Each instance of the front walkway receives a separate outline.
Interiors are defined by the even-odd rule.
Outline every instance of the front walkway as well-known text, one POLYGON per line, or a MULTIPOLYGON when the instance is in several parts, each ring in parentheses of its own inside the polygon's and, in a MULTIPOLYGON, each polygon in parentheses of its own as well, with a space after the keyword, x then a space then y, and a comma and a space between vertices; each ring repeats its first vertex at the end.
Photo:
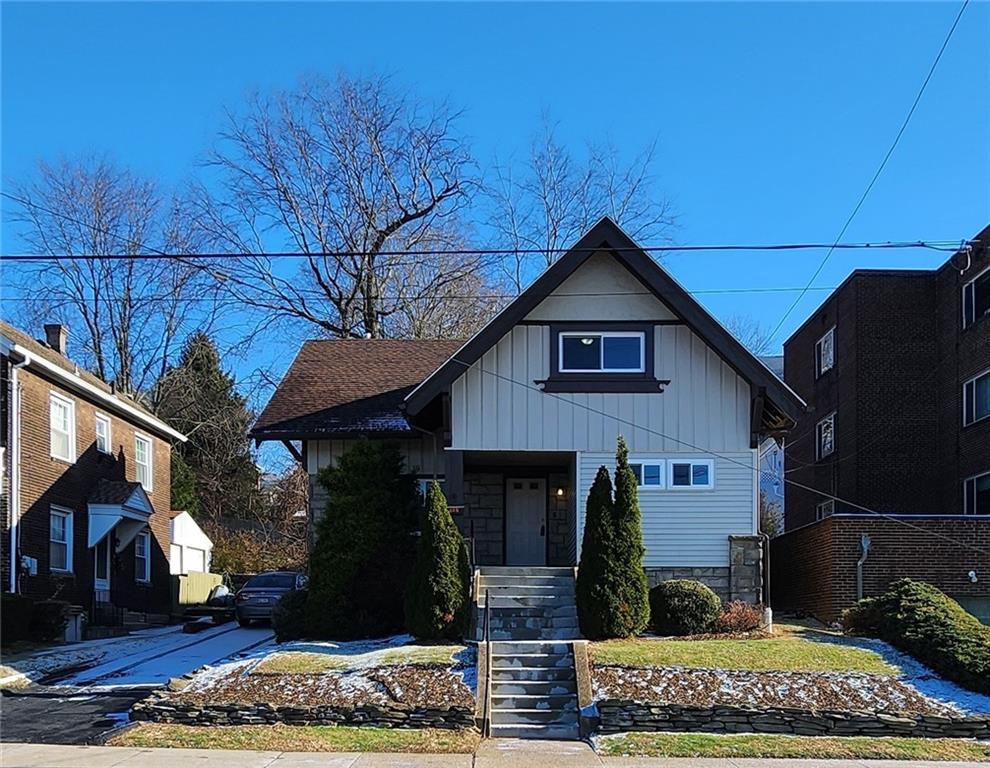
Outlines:
POLYGON ((311 753, 186 749, 145 749, 121 747, 75 746, 8 743, 0 744, 0 764, 5 768, 166 768, 195 765, 205 768, 529 768, 539 766, 558 768, 735 768, 784 768, 791 766, 814 768, 961 768, 973 763, 907 761, 721 759, 699 758, 637 758, 599 757, 583 742, 560 742, 525 740, 489 740, 482 743, 475 755, 311 753))

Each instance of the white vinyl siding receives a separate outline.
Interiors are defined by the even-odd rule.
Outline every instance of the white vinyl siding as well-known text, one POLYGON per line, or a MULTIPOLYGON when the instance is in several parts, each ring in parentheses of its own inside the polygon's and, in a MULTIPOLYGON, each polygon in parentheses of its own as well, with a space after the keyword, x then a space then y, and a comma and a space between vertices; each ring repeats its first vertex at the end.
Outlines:
POLYGON ((112 442, 111 421, 109 417, 101 414, 96 414, 95 421, 96 447, 99 452, 109 455, 112 451, 112 442))
MULTIPOLYGON (((755 487, 757 450, 738 451, 713 459, 714 476, 717 480, 715 490, 688 489, 675 491, 669 489, 639 494, 647 567, 725 567, 729 565, 729 535, 754 535, 756 531, 756 492, 755 487)), ((614 476, 614 452, 580 453, 579 460, 577 510, 579 542, 582 537, 587 497, 599 466, 605 465, 614 476)), ((647 457, 639 454, 636 459, 672 462, 697 460, 694 455, 678 456, 675 452, 647 457)))
POLYGON ((50 529, 49 566, 51 571, 60 572, 73 572, 73 511, 68 509, 52 506, 50 510, 50 529))
POLYGON ((144 582, 149 582, 151 578, 150 563, 150 534, 146 531, 138 534, 135 540, 134 550, 135 554, 135 577, 137 581, 144 582))
POLYGON ((73 401, 52 392, 50 396, 50 455, 55 458, 71 462, 75 462, 75 410, 73 401))
POLYGON ((146 491, 151 492, 153 489, 153 445, 151 439, 140 435, 135 435, 135 457, 136 481, 142 485, 146 491))

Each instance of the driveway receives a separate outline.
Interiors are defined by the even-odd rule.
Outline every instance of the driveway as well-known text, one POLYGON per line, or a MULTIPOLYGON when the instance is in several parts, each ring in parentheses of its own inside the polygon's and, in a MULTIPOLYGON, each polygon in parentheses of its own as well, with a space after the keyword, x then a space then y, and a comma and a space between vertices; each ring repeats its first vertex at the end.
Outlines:
MULTIPOLYGON (((247 653, 274 641, 273 632, 267 627, 240 628, 235 624, 225 624, 197 634, 182 634, 180 626, 104 641, 106 650, 91 667, 61 676, 51 674, 43 684, 35 683, 25 688, 3 691, 0 741, 60 744, 92 744, 101 734, 126 721, 129 707, 154 689, 166 685, 171 678, 187 674, 202 666, 247 653)), ((77 652, 69 645, 66 650, 70 655, 77 652)))

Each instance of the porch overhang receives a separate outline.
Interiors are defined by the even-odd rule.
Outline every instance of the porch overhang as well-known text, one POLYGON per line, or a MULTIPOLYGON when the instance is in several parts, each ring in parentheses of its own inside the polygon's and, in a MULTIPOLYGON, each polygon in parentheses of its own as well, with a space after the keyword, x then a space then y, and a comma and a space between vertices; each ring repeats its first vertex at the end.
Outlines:
POLYGON ((119 553, 132 543, 139 533, 147 527, 153 508, 145 490, 140 484, 120 481, 101 481, 96 490, 91 496, 87 508, 88 514, 87 547, 92 548, 96 546, 112 532, 116 531, 115 551, 119 553))

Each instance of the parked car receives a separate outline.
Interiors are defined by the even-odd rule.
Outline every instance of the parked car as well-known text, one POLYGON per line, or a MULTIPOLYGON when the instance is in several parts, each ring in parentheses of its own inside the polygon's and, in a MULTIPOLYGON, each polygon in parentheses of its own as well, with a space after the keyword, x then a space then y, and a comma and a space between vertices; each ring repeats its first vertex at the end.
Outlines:
POLYGON ((250 578, 236 594, 234 602, 237 621, 242 626, 247 626, 254 620, 271 620, 273 608, 280 598, 288 593, 305 587, 306 578, 304 574, 292 571, 271 571, 258 574, 250 578))

